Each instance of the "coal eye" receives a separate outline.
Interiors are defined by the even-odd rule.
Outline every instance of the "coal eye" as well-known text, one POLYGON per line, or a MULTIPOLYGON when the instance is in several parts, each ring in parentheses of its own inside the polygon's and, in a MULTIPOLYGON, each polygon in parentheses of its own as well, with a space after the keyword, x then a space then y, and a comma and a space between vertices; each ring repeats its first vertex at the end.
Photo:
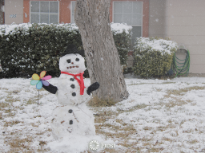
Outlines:
POLYGON ((72 61, 69 59, 68 58, 67 63, 70 63, 72 61))
POLYGON ((76 61, 79 61, 79 58, 76 58, 76 61))

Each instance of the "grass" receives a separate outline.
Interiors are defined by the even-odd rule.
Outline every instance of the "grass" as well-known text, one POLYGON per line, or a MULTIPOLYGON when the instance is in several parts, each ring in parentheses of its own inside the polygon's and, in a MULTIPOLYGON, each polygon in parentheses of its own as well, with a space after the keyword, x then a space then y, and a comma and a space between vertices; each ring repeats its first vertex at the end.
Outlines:
POLYGON ((179 96, 193 90, 204 90, 205 88, 205 87, 195 86, 191 87, 189 87, 176 90, 168 90, 167 93, 167 97, 170 97, 171 93, 173 95, 179 96))
MULTIPOLYGON (((176 124, 172 119, 167 120, 166 124, 162 124, 160 119, 155 122, 158 126, 153 127, 150 125, 143 127, 143 124, 136 124, 138 119, 131 121, 128 123, 117 117, 123 113, 128 114, 136 111, 141 109, 149 112, 148 108, 160 110, 162 106, 169 111, 176 106, 183 106, 187 104, 196 105, 196 103, 192 103, 192 101, 182 99, 181 96, 193 90, 204 90, 205 87, 194 86, 175 90, 167 90, 163 98, 160 99, 158 103, 152 104, 139 104, 134 106, 129 109, 121 109, 119 108, 115 111, 109 109, 110 106, 114 106, 118 107, 117 103, 111 99, 107 100, 102 100, 94 97, 89 101, 89 105, 95 112, 95 120, 96 134, 105 136, 106 138, 110 138, 119 141, 115 144, 127 148, 122 152, 129 153, 137 153, 143 152, 143 149, 147 149, 147 152, 161 152, 165 149, 160 146, 168 142, 173 143, 175 138, 179 136, 181 133, 185 133, 190 134, 196 132, 203 134, 204 131, 199 129, 191 130, 186 130, 180 131, 180 128, 182 128, 184 123, 189 121, 187 120, 183 120, 179 123, 176 124), (160 142, 154 138, 158 132, 165 133, 168 131, 172 131, 169 136, 171 137, 163 136, 160 142), (142 137, 139 133, 146 133, 149 137, 144 136, 142 137), (168 103, 164 102, 167 98, 171 99, 168 103), (106 122, 112 119, 115 123, 106 122), (156 108, 151 106, 160 106, 156 108), (136 146, 141 143, 140 147, 136 146), (142 128, 140 129, 140 125, 142 128)), ((45 148, 48 142, 39 139, 39 147, 36 151, 36 148, 32 148, 31 145, 35 139, 35 138, 39 138, 45 135, 50 135, 52 131, 50 128, 45 131, 40 131, 36 132, 32 135, 28 133, 22 137, 22 131, 16 131, 9 133, 4 133, 5 138, 4 141, 5 145, 11 146, 10 152, 49 152, 49 148, 45 148)), ((32 130, 38 129, 40 125, 40 122, 31 123, 28 125, 21 121, 16 120, 7 122, 3 121, 8 117, 14 117, 17 111, 24 109, 25 106, 37 103, 37 98, 31 98, 27 101, 24 101, 22 106, 18 106, 14 107, 13 102, 20 101, 20 97, 14 98, 20 91, 16 90, 10 92, 8 89, 4 89, 8 94, 4 102, 0 103, 0 120, 2 121, 4 128, 4 132, 9 127, 13 127, 17 125, 28 126, 32 127, 32 130)), ((109 149, 107 148, 100 152, 105 153, 105 152, 114 153, 120 152, 122 150, 114 149, 109 149)), ((195 139, 191 139, 186 142, 191 145, 195 145, 199 143, 199 140, 195 139)), ((155 87, 154 90, 159 92, 163 89, 155 87)), ((164 82, 163 84, 172 84, 175 82, 164 82)), ((35 115, 34 118, 41 118, 41 115, 35 115)), ((127 102, 132 104, 136 100, 131 100, 127 102)), ((142 85, 148 83, 141 83, 139 84, 130 84, 133 85, 142 85)), ((44 97, 41 93, 40 98, 44 97)), ((28 93, 32 91, 27 90, 28 93)), ((86 152, 91 153, 90 150, 86 152)))
POLYGON ((24 123, 23 122, 17 121, 13 121, 9 122, 5 122, 4 124, 4 127, 8 127, 8 126, 12 127, 12 126, 20 123, 24 123))
POLYGON ((10 106, 11 105, 7 102, 4 102, 0 103, 0 110, 4 110, 6 108, 10 106))
MULTIPOLYGON (((128 152, 132 152, 132 150, 133 146, 135 146, 138 142, 139 141, 141 141, 144 147, 148 148, 148 152, 160 152, 164 150, 163 146, 162 148, 158 146, 166 141, 173 142, 173 139, 167 137, 163 137, 161 142, 155 143, 156 146, 153 146, 152 142, 153 140, 152 138, 146 139, 148 138, 139 138, 138 137, 138 141, 133 142, 128 141, 132 136, 137 134, 138 132, 137 131, 132 124, 128 124, 124 122, 124 121, 120 119, 116 119, 115 121, 121 125, 108 124, 106 121, 110 119, 115 119, 118 115, 122 113, 131 112, 135 111, 139 109, 143 109, 152 105, 143 104, 139 104, 129 109, 125 110, 117 109, 117 111, 100 111, 102 107, 115 105, 117 103, 109 103, 109 101, 102 101, 96 98, 95 97, 91 103, 90 101, 90 106, 98 107, 97 108, 97 114, 95 114, 96 132, 98 134, 104 135, 108 138, 122 140, 116 145, 120 145, 126 148, 128 152)), ((176 106, 182 106, 188 103, 191 103, 191 101, 187 101, 183 100, 180 96, 192 90, 201 90, 205 89, 204 87, 203 87, 193 86, 195 87, 191 87, 175 90, 168 90, 166 95, 160 100, 160 103, 155 104, 158 105, 162 105, 166 107, 164 108, 170 109, 176 106), (164 100, 171 97, 173 99, 168 103, 164 103, 163 100, 164 100), (175 95, 177 97, 175 97, 171 95, 175 95)), ((155 128, 147 126, 143 127, 144 132, 145 131, 150 131, 150 134, 156 135, 155 134, 160 131, 163 132, 169 129, 175 129, 176 125, 171 122, 173 121, 169 120, 168 122, 169 124, 165 126, 159 126, 155 128)), ((177 137, 179 134, 178 135, 178 130, 174 130, 175 132, 171 134, 173 137, 177 137)), ((189 142, 189 143, 193 144, 198 142, 195 140, 193 140, 189 142)), ((178 125, 182 126, 183 123, 184 125, 185 120, 184 120, 178 125)), ((162 83, 165 84, 171 84, 174 82, 165 82, 167 83, 162 83)), ((137 149, 139 153, 143 147, 137 149)), ((161 89, 157 89, 157 91, 161 92, 161 89)), ((111 151, 116 153, 116 150, 111 151)), ((187 132, 189 131, 185 131, 183 132, 187 132)), ((134 152, 136 152, 136 148, 135 150, 134 152)), ((133 102, 132 100, 131 103, 133 102)))
POLYGON ((4 143, 9 145, 11 149, 10 150, 9 152, 11 153, 14 152, 29 152, 31 153, 32 151, 31 146, 30 148, 30 144, 34 141, 32 141, 32 137, 30 136, 23 138, 18 137, 20 136, 13 136, 15 137, 8 136, 10 137, 6 137, 4 141, 4 143))
MULTIPOLYGON (((22 105, 18 106, 14 106, 13 103, 19 101, 20 101, 20 97, 15 96, 21 91, 16 90, 12 91, 8 91, 8 89, 3 89, 8 93, 3 102, 0 102, 0 120, 2 120, 3 125, 4 129, 3 133, 5 137, 4 140, 4 144, 10 146, 10 151, 9 149, 8 153, 20 152, 25 153, 23 152, 30 153, 36 152, 36 148, 32 148, 31 144, 33 143, 34 137, 39 136, 41 136, 46 133, 46 131, 37 133, 35 135, 25 134, 21 134, 24 133, 20 130, 16 130, 15 132, 5 132, 8 127, 13 127, 19 124, 21 124, 21 126, 25 126, 25 130, 27 125, 22 121, 14 120, 8 121, 4 120, 8 117, 14 117, 19 110, 23 110, 25 107, 26 106, 32 104, 36 104, 36 100, 35 98, 31 98, 28 100, 27 101, 25 100, 22 105), (14 96, 18 98, 13 98, 14 96)), ((44 148, 44 147, 46 144, 46 142, 45 141, 40 141, 39 144, 38 152, 45 152, 49 150, 44 148)), ((34 128, 38 128, 40 124, 38 123, 31 123, 31 126, 34 128)), ((41 115, 37 115, 33 117, 35 118, 42 117, 41 115)), ((50 129, 46 130, 51 133, 51 131, 50 129)), ((40 95, 40 98, 44 97, 42 96, 44 95, 40 95)))
MULTIPOLYGON (((119 143, 116 145, 120 145, 128 149, 124 152, 141 152, 142 148, 147 148, 149 153, 150 152, 160 152, 164 150, 164 148, 159 146, 167 141, 171 143, 175 141, 174 139, 167 137, 162 137, 162 141, 160 142, 157 141, 154 145, 153 142, 153 138, 139 138, 134 142, 130 142, 127 140, 131 140, 133 136, 137 134, 138 132, 134 126, 132 125, 134 124, 129 124, 125 123, 122 119, 116 119, 115 121, 121 125, 109 124, 106 121, 110 119, 115 119, 118 115, 122 113, 131 112, 151 106, 152 105, 144 104, 139 104, 129 109, 121 110, 123 109, 117 109, 117 111, 100 111, 101 109, 109 104, 105 103, 101 105, 93 105, 98 107, 97 111, 97 115, 95 115, 96 131, 97 134, 100 134, 112 139, 119 140, 119 143), (134 148, 133 146, 137 145, 138 141, 142 143, 143 147, 132 149, 134 148)), ((192 90, 204 90, 205 88, 205 87, 193 86, 195 87, 189 87, 176 90, 168 90, 163 98, 161 98, 159 103, 153 104, 156 106, 158 105, 165 106, 165 108, 170 110, 172 108, 176 106, 181 106, 185 105, 189 103, 192 105, 196 105, 196 103, 194 104, 189 100, 185 100, 181 98, 181 96, 192 90), (171 99, 168 103, 162 102, 166 99, 170 98, 171 96, 171 99)), ((182 127, 182 125, 187 121, 183 120, 178 124, 173 123, 172 120, 167 120, 168 124, 163 126, 158 126, 155 128, 147 126, 143 127, 144 132, 145 131, 150 132, 150 134, 155 135, 157 131, 158 132, 164 132, 168 130, 172 130, 174 132, 170 134, 173 138, 174 138, 179 136, 179 132, 176 128, 177 126, 182 127)), ((196 144, 199 142, 196 140, 190 140, 189 143, 192 144, 196 144)), ((162 84, 172 84, 175 82, 166 82, 162 84)), ((159 93, 162 89, 156 88, 156 89, 159 93)), ((103 103, 100 100, 99 102, 95 102, 95 104, 99 103, 103 103)), ((184 131, 182 132, 189 133, 191 132, 190 131, 184 131)), ((113 150, 114 153, 118 150, 113 150)), ((89 106, 93 106, 92 104, 89 106)), ((129 102, 132 103, 133 101, 129 102)), ((97 98, 96 101, 98 101, 97 98)))
POLYGON ((26 104, 28 105, 32 104, 36 104, 37 103, 36 100, 31 98, 31 99, 28 100, 26 104))
POLYGON ((144 104, 139 104, 135 106, 134 106, 130 109, 123 111, 126 112, 131 112, 139 109, 143 109, 147 107, 148 106, 150 105, 144 104))
MULTIPOLYGON (((132 136, 132 135, 138 133, 132 124, 128 124, 119 119, 116 119, 116 123, 118 123, 121 125, 115 125, 107 123, 106 124, 107 119, 114 118, 118 115, 119 115, 119 113, 110 111, 102 111, 96 116, 95 117, 95 123, 98 123, 95 125, 96 129, 96 134, 101 134, 107 137, 107 138, 118 139, 123 139, 123 140, 127 139, 132 136), (104 130, 107 129, 106 131, 104 130), (110 132, 107 132, 108 131, 110 132)), ((128 147, 132 146, 134 145, 127 142, 125 143, 120 143, 117 145, 123 145, 121 146, 128 147)), ((113 153, 118 151, 112 151, 113 153)), ((112 150, 114 149, 109 149, 112 150)))
POLYGON ((195 90, 204 90, 205 88, 205 87, 193 86, 194 87, 189 87, 176 90, 169 90, 167 91, 165 96, 162 98, 161 98, 159 103, 154 105, 159 105, 164 106, 168 109, 170 109, 176 106, 181 106, 185 105, 189 103, 193 106, 197 104, 196 103, 192 103, 192 101, 190 100, 185 100, 182 98, 180 97, 190 91, 195 90), (164 100, 170 98, 171 96, 171 100, 167 103, 164 102, 164 100))
MULTIPOLYGON (((157 84, 155 83, 138 83, 130 82, 132 83, 127 85, 129 86, 138 85, 145 85, 150 84, 148 85, 153 84, 157 84)), ((174 84, 176 82, 162 82, 162 84, 174 84)))
POLYGON ((99 99, 98 97, 94 96, 88 103, 89 106, 96 107, 108 107, 112 106, 116 104, 116 102, 111 99, 103 100, 105 99, 99 99))

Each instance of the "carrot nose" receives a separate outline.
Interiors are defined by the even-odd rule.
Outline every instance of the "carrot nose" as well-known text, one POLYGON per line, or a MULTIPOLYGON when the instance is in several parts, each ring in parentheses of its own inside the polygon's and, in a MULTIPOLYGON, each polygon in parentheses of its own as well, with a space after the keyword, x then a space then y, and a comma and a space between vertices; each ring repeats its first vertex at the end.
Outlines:
POLYGON ((72 61, 71 64, 74 64, 72 61))

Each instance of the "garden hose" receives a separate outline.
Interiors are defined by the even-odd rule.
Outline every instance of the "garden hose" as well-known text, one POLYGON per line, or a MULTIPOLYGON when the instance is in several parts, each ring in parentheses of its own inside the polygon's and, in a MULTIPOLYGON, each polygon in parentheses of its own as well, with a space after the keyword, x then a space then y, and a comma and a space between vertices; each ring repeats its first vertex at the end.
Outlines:
POLYGON ((186 58, 184 60, 180 59, 176 56, 176 53, 174 54, 173 59, 173 70, 175 74, 175 77, 185 75, 186 77, 189 73, 190 65, 190 54, 188 50, 185 50, 186 54, 186 58))

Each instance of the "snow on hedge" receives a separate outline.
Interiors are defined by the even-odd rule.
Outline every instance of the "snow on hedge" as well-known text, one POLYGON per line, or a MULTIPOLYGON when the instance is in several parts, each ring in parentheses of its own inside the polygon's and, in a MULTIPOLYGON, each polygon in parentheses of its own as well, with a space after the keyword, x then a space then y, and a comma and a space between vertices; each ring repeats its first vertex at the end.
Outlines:
POLYGON ((130 26, 125 23, 111 23, 111 30, 116 33, 122 33, 124 30, 128 35, 129 33, 129 31, 132 30, 132 26, 130 26))
MULTIPOLYGON (((26 32, 28 31, 30 27, 32 27, 33 24, 28 23, 16 24, 14 23, 10 25, 0 25, 0 35, 4 34, 5 35, 11 34, 16 32, 19 29, 23 29, 25 30, 25 34, 30 34, 26 32)), ((79 28, 74 24, 67 23, 65 24, 52 24, 41 23, 37 24, 41 26, 39 27, 44 27, 45 25, 53 27, 51 26, 53 26, 65 28, 70 31, 76 30, 79 28)))
POLYGON ((151 38, 139 37, 138 39, 137 37, 135 48, 140 48, 140 50, 141 52, 146 50, 153 51, 160 51, 161 53, 165 53, 172 54, 173 49, 174 50, 177 50, 178 46, 176 42, 170 40, 158 39, 151 38))
MULTIPOLYGON (((25 34, 30 34, 26 32, 29 30, 29 27, 32 27, 33 24, 29 23, 16 24, 14 23, 10 25, 0 25, 0 35, 6 35, 14 33, 19 29, 23 29, 25 30, 25 34)), ((112 23, 110 24, 111 26, 111 30, 116 33, 122 33, 124 30, 127 34, 128 33, 130 32, 128 31, 132 29, 132 26, 128 26, 127 24, 116 23, 112 23)), ((56 26, 60 28, 64 28, 70 31, 77 30, 78 30, 78 26, 77 28, 76 24, 69 23, 63 24, 50 24, 42 23, 38 23, 38 25, 42 26, 42 27, 46 25, 51 26, 56 26)))

